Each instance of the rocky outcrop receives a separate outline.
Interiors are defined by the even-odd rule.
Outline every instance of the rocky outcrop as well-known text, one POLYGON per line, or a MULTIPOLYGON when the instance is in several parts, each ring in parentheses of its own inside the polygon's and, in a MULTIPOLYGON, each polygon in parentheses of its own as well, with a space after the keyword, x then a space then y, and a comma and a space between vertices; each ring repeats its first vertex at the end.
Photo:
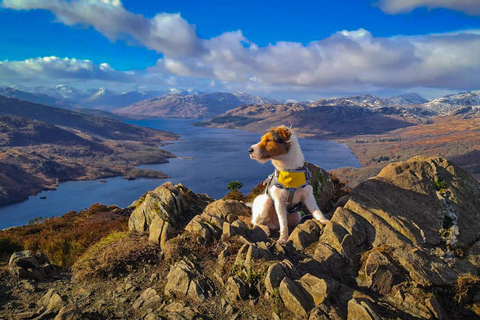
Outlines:
MULTIPOLYGON (((275 243, 276 234, 270 238, 259 228, 254 228, 250 222, 250 209, 242 202, 231 200, 214 200, 193 193, 181 185, 166 184, 150 192, 136 203, 130 222, 133 231, 149 231, 148 235, 135 232, 91 250, 74 267, 74 275, 81 271, 83 275, 76 284, 79 288, 64 290, 57 288, 41 299, 39 311, 21 315, 58 317, 64 310, 76 316, 99 318, 119 316, 142 319, 308 319, 312 320, 375 319, 473 319, 480 318, 480 243, 477 238, 480 225, 480 185, 458 167, 442 158, 417 158, 389 165, 375 177, 357 186, 334 210, 331 221, 324 226, 313 220, 307 220, 292 230, 286 246, 275 243), (78 269, 88 261, 89 268, 78 269)), ((33 286, 32 292, 41 291, 33 286)))
POLYGON ((16 252, 10 257, 9 264, 10 270, 13 275, 18 277, 22 279, 28 279, 40 281, 44 280, 48 277, 52 277, 54 274, 54 267, 50 263, 48 259, 45 254, 40 251, 33 253, 27 250, 25 251, 16 252))
POLYGON ((135 208, 129 219, 129 229, 132 231, 142 232, 149 231, 149 240, 163 245, 167 239, 171 237, 173 228, 180 228, 185 226, 191 218, 203 210, 213 199, 206 195, 199 195, 194 193, 180 184, 174 185, 168 182, 153 190, 148 192, 139 200, 131 205, 135 208))

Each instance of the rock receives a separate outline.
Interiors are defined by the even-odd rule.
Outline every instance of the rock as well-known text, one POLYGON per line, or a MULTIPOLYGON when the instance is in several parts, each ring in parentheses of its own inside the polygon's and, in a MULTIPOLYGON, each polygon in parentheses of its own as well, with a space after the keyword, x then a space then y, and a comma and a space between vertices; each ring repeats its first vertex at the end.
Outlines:
POLYGON ((30 279, 38 281, 42 281, 43 280, 54 271, 53 268, 46 257, 43 253, 39 251, 35 254, 30 251, 26 250, 13 253, 10 258, 9 263, 9 267, 12 274, 22 279, 30 279))
POLYGON ((303 288, 313 299, 314 304, 317 306, 323 303, 327 299, 329 294, 329 290, 327 282, 323 279, 318 278, 312 275, 307 273, 298 281, 303 288))
POLYGON ((381 294, 385 295, 390 293, 394 285, 401 283, 405 280, 398 269, 391 263, 386 255, 379 251, 374 251, 368 255, 364 268, 364 272, 366 279, 363 285, 381 294))
POLYGON ((280 284, 285 277, 294 278, 298 277, 298 273, 294 266, 291 262, 287 260, 283 260, 283 261, 272 264, 268 269, 265 278, 265 287, 268 293, 273 293, 275 289, 279 287, 280 284))
POLYGON ((185 226, 188 221, 196 215, 201 213, 208 204, 213 201, 209 196, 196 194, 187 188, 180 184, 174 185, 168 182, 155 189, 146 193, 142 198, 133 204, 135 208, 130 217, 129 222, 129 229, 139 232, 143 232, 149 230, 150 226, 155 219, 161 219, 168 222, 172 227, 177 228, 185 226))
POLYGON ((369 300, 362 299, 351 299, 348 303, 348 320, 379 320, 383 319, 372 309, 372 307, 368 301, 369 300))
POLYGON ((158 217, 155 217, 152 221, 150 226, 149 227, 149 241, 151 241, 155 243, 160 244, 160 247, 163 248, 165 244, 166 241, 171 238, 172 234, 172 228, 169 222, 158 217))
POLYGON ((313 243, 319 241, 320 234, 323 229, 323 225, 316 221, 312 219, 300 224, 293 230, 288 239, 288 242, 292 243, 295 249, 300 251, 305 249, 313 243))
POLYGON ((426 306, 428 307, 433 314, 435 318, 435 319, 442 320, 448 320, 449 318, 448 316, 440 304, 436 299, 432 298, 427 298, 425 301, 426 306))
POLYGON ((161 297, 158 295, 156 290, 152 288, 147 288, 134 303, 133 306, 134 309, 138 309, 142 308, 145 309, 152 308, 154 309, 160 305, 162 301, 161 297))
POLYGON ((279 288, 280 296, 286 308, 295 314, 301 315, 303 318, 307 318, 309 312, 314 306, 313 299, 303 290, 302 286, 297 283, 286 276, 281 282, 279 288))
POLYGON ((250 210, 244 203, 234 200, 218 200, 209 204, 204 210, 203 215, 207 215, 211 216, 216 217, 223 220, 227 220, 227 216, 231 214, 238 216, 242 216, 251 217, 250 210))
POLYGON ((312 175, 311 184, 313 188, 313 192, 316 199, 317 204, 322 212, 328 212, 333 208, 334 204, 331 199, 332 199, 334 192, 334 185, 328 172, 321 168, 309 162, 305 162, 305 166, 308 168, 312 175))
POLYGON ((69 304, 68 306, 62 307, 57 315, 54 319, 55 320, 78 320, 82 319, 83 315, 81 311, 77 305, 73 304, 69 304))
POLYGON ((270 241, 269 237, 268 236, 262 228, 258 226, 254 226, 254 228, 248 231, 250 232, 247 233, 247 237, 250 241, 255 242, 266 242, 270 241))
POLYGON ((38 306, 47 310, 48 311, 58 312, 63 306, 64 302, 62 298, 54 289, 50 289, 37 303, 38 306))
POLYGON ((240 300, 245 300, 248 296, 248 292, 249 290, 247 284, 237 276, 232 276, 234 277, 229 277, 226 284, 226 294, 230 301, 235 302, 233 301, 240 300))
POLYGON ((167 319, 168 319, 177 320, 175 319, 184 320, 192 320, 197 318, 198 314, 195 310, 182 304, 183 303, 175 302, 167 306, 163 309, 167 312, 167 319))
POLYGON ((198 273, 192 264, 188 264, 185 260, 181 260, 181 261, 172 266, 167 276, 167 283, 165 287, 165 295, 176 297, 186 297, 201 302, 205 300, 208 296, 207 285, 199 277, 198 273))

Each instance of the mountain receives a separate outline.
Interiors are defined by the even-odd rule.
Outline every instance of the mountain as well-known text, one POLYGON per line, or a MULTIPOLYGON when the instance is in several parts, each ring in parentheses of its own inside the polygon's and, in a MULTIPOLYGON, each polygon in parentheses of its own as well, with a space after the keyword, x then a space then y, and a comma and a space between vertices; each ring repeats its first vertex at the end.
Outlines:
POLYGON ((375 110, 355 105, 347 106, 301 105, 303 104, 292 104, 270 105, 260 104, 239 106, 209 120, 196 124, 202 126, 229 128, 233 128, 261 133, 271 127, 283 124, 293 126, 298 134, 304 137, 323 139, 343 138, 361 134, 371 134, 384 132, 414 125, 406 120, 387 116, 375 110))
POLYGON ((235 92, 232 94, 245 104, 281 104, 279 101, 256 95, 253 95, 241 92, 235 92))
POLYGON ((48 95, 43 93, 37 92, 33 92, 33 93, 25 91, 24 92, 25 88, 19 89, 9 86, 0 87, 0 95, 12 98, 16 98, 22 100, 40 104, 49 105, 54 107, 65 108, 69 109, 73 108, 73 104, 69 101, 58 95, 48 95))
POLYGON ((415 105, 429 102, 429 101, 418 94, 416 93, 408 93, 396 96, 386 99, 390 105, 397 105, 401 106, 408 105, 415 105))
POLYGON ((124 114, 141 115, 155 117, 194 118, 203 118, 212 117, 245 103, 231 93, 226 93, 216 92, 214 93, 207 93, 195 95, 189 95, 169 94, 162 96, 145 100, 124 108, 115 110, 115 113, 124 114))
POLYGON ((373 109, 378 108, 396 106, 414 105, 428 102, 428 100, 422 97, 416 93, 408 93, 402 95, 396 96, 389 98, 381 98, 370 94, 353 96, 338 98, 321 99, 316 101, 312 102, 312 105, 333 106, 359 106, 373 109))
POLYGON ((427 103, 422 104, 421 107, 436 113, 439 115, 447 115, 463 107, 480 106, 480 89, 475 91, 469 91, 456 94, 448 95, 431 101, 427 103))
POLYGON ((251 224, 251 209, 242 201, 221 199, 216 201, 207 195, 194 193, 185 186, 168 182, 148 192, 127 208, 96 204, 87 209, 26 226, 0 231, 0 288, 4 288, 0 310, 5 319, 176 319, 273 319, 348 320, 406 319, 419 320, 446 319, 479 319, 480 247, 478 232, 480 225, 480 184, 456 165, 440 157, 416 157, 388 166, 350 191, 342 189, 342 183, 322 169, 310 164, 317 200, 325 203, 320 208, 330 220, 326 225, 307 217, 291 229, 286 246, 277 242, 278 234, 268 235, 263 229, 251 224))
POLYGON ((77 89, 75 87, 67 85, 58 85, 53 88, 42 86, 33 88, 34 92, 49 95, 53 97, 59 97, 71 101, 75 103, 84 99, 88 97, 87 93, 77 89))

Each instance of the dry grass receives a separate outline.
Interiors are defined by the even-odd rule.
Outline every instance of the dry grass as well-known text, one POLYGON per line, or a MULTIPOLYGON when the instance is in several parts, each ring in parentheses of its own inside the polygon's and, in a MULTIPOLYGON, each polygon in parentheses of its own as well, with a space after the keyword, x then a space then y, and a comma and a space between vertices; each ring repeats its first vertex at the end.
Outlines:
POLYGON ((5 247, 1 246, 0 255, 6 256, 14 251, 25 249, 34 251, 40 250, 46 254, 50 261, 54 264, 65 267, 69 267, 92 245, 110 233, 128 230, 128 218, 129 212, 115 207, 108 207, 98 204, 94 204, 88 209, 77 212, 72 211, 60 217, 51 218, 46 220, 42 223, 13 228, 6 230, 0 231, 0 240, 10 245, 5 247))

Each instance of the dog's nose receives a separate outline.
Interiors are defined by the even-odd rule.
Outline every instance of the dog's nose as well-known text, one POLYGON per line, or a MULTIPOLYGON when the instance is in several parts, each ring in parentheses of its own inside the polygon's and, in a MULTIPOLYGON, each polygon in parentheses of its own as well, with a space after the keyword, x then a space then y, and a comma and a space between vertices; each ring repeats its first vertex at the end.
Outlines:
POLYGON ((255 151, 253 150, 255 149, 251 148, 247 151, 251 154, 255 151))

